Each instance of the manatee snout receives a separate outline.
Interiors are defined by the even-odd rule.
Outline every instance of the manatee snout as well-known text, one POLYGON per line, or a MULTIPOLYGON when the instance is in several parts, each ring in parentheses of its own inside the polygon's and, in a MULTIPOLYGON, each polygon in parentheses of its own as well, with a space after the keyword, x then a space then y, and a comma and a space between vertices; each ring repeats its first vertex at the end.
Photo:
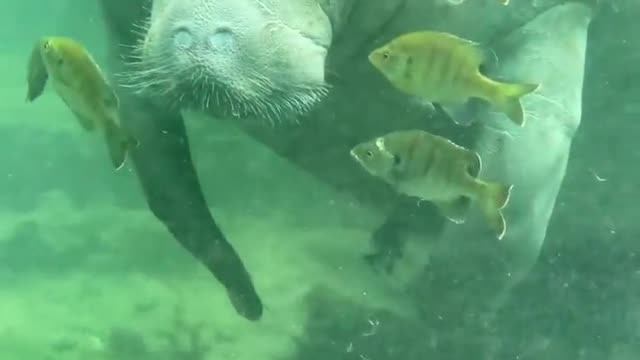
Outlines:
POLYGON ((229 55, 236 50, 236 37, 234 32, 229 26, 220 26, 210 31, 201 31, 196 27, 179 26, 173 28, 171 35, 173 46, 173 51, 178 52, 190 52, 197 56, 199 51, 206 55, 206 52, 210 52, 212 56, 229 55))
POLYGON ((137 72, 138 85, 157 90, 158 94, 176 99, 188 99, 201 106, 233 107, 255 115, 269 116, 287 112, 301 113, 307 111, 325 95, 327 87, 325 81, 325 61, 332 37, 330 20, 315 0, 296 1, 284 0, 260 1, 248 0, 155 0, 142 49, 141 68, 137 72))

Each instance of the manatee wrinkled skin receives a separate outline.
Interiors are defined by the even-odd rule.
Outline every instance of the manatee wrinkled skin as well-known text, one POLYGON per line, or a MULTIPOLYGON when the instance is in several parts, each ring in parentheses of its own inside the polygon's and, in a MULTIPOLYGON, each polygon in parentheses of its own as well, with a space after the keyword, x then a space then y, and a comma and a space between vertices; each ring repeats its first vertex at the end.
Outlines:
POLYGON ((218 116, 249 118, 237 122, 243 130, 287 159, 340 190, 350 192, 365 205, 389 214, 387 222, 375 233, 377 253, 367 258, 374 263, 400 240, 401 233, 427 233, 439 237, 428 272, 431 283, 423 276, 408 288, 429 305, 428 312, 440 311, 434 303, 447 304, 447 298, 491 303, 530 269, 539 254, 557 195, 563 181, 572 138, 579 125, 587 33, 592 11, 586 1, 513 1, 507 8, 495 0, 467 1, 460 5, 420 0, 102 0, 101 6, 110 37, 112 72, 128 74, 127 82, 115 77, 121 102, 121 118, 142 144, 131 154, 151 209, 184 247, 203 263, 226 288, 237 311, 250 320, 260 319, 263 307, 248 271, 210 214, 191 160, 181 109, 194 108, 218 116), (368 64, 367 53, 399 34, 420 29, 447 31, 491 46, 497 60, 486 72, 511 81, 543 83, 540 91, 523 100, 528 117, 527 126, 518 130, 502 115, 478 109, 476 125, 466 130, 447 123, 435 130, 425 111, 416 103, 394 89, 368 64), (505 214, 509 227, 505 238, 499 243, 473 211, 464 225, 444 224, 428 211, 393 193, 389 188, 362 172, 347 154, 354 144, 392 130, 418 128, 456 136, 482 154, 484 178, 514 184, 514 193, 505 214), (271 128, 264 120, 278 121, 295 117, 300 125, 271 128))

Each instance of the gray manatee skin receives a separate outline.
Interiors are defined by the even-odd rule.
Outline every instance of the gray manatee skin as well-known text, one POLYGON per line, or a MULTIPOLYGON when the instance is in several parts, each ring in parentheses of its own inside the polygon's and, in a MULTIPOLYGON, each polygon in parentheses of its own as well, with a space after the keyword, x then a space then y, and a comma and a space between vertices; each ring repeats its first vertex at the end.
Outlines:
POLYGON ((225 287, 237 312, 252 321, 261 318, 263 308, 248 271, 209 213, 190 155, 189 146, 180 109, 197 109, 215 116, 231 116, 247 134, 322 180, 355 196, 362 204, 390 215, 374 236, 377 253, 368 258, 374 262, 394 251, 403 232, 438 236, 429 275, 440 274, 437 280, 417 279, 409 289, 422 299, 435 296, 444 305, 446 297, 471 299, 479 303, 494 303, 496 298, 528 272, 538 257, 557 195, 563 181, 572 138, 580 123, 582 86, 588 25, 592 15, 589 1, 513 1, 506 8, 494 0, 469 0, 455 7, 444 1, 406 0, 153 0, 102 0, 101 6, 111 45, 111 70, 128 76, 114 77, 121 103, 122 121, 142 143, 132 157, 151 210, 186 249, 202 262, 225 287), (518 130, 502 115, 479 109, 475 126, 463 128, 433 120, 419 104, 392 88, 369 64, 366 56, 372 49, 405 32, 425 29, 445 31, 488 45, 498 58, 486 72, 506 80, 543 83, 540 92, 524 100, 528 126, 518 130), (480 152, 483 159, 482 177, 514 184, 514 193, 506 213, 508 231, 505 239, 498 243, 473 211, 464 225, 451 226, 412 200, 400 197, 382 183, 366 175, 347 155, 354 144, 392 130, 419 128, 450 135, 480 152), (265 119, 279 123, 274 128, 265 123, 265 119))

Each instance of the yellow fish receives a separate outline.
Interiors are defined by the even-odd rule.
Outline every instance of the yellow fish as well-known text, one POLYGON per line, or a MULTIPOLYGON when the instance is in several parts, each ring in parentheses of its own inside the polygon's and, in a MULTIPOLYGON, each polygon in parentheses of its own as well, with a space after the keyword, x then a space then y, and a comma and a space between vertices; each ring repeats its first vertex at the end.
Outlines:
POLYGON ((476 43, 448 33, 428 31, 422 31, 405 34, 374 50, 369 54, 368 58, 372 65, 382 73, 395 87, 404 92, 447 107, 465 104, 471 98, 478 98, 486 101, 505 114, 517 125, 524 126, 525 122, 524 110, 520 101, 521 97, 538 89, 540 84, 522 84, 498 82, 480 74, 479 67, 485 60, 485 51, 476 43))
POLYGON ((445 138, 420 130, 400 130, 359 144, 351 149, 350 154, 368 173, 390 184, 397 192, 423 200, 432 202, 444 216, 457 223, 464 222, 465 214, 471 200, 476 201, 498 239, 502 239, 506 231, 506 223, 501 211, 508 203, 513 185, 482 181, 478 177, 482 167, 480 156, 475 152, 464 148, 445 138))
POLYGON ((91 131, 98 127, 103 131, 107 144, 111 160, 115 168, 119 169, 124 165, 128 152, 138 145, 138 141, 127 133, 120 125, 118 113, 119 101, 114 90, 107 81, 100 68, 85 48, 75 40, 63 37, 44 37, 34 46, 29 63, 27 80, 28 82, 27 101, 32 102, 42 94, 49 78, 55 90, 86 131, 91 131))

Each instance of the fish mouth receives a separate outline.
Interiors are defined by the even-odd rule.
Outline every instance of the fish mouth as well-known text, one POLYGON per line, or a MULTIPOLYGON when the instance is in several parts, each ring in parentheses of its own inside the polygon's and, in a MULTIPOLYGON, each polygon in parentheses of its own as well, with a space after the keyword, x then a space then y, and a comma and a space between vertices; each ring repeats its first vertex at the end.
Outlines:
POLYGON ((351 149, 350 152, 350 156, 355 160, 359 162, 361 162, 361 160, 357 153, 355 149, 351 149))
POLYGON ((381 48, 377 48, 370 52, 368 56, 368 61, 375 67, 379 69, 383 61, 382 59, 382 55, 383 49, 381 48))
POLYGON ((377 68, 377 53, 375 50, 368 55, 368 60, 373 66, 377 68))
POLYGON ((355 162, 361 167, 366 169, 366 165, 362 157, 358 155, 358 152, 354 149, 353 148, 350 152, 350 155, 355 162))

